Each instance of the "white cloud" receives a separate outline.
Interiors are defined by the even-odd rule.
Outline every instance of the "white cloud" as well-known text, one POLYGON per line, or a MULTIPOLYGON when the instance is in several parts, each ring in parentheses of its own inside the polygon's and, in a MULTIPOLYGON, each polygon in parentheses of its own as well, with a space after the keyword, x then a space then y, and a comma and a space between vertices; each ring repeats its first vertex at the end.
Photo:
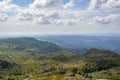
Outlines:
POLYGON ((36 9, 32 9, 28 8, 29 9, 24 9, 24 10, 18 13, 16 17, 19 19, 17 20, 24 21, 33 21, 34 23, 41 24, 66 24, 64 25, 69 24, 69 25, 72 24, 77 24, 83 17, 81 13, 83 12, 75 11, 77 12, 74 12, 70 11, 72 12, 67 11, 53 10, 39 9, 40 10, 36 9))
POLYGON ((5 11, 19 11, 20 7, 18 5, 12 4, 12 0, 2 0, 4 1, 0 1, 0 10, 5 11))
POLYGON ((73 19, 51 19, 49 20, 51 24, 61 25, 65 24, 63 25, 70 25, 77 24, 78 21, 73 19))
POLYGON ((93 10, 97 5, 97 0, 91 0, 91 1, 89 5, 88 10, 93 10))
POLYGON ((8 19, 8 15, 4 14, 0 14, 0 22, 4 22, 8 19))
MULTIPOLYGON (((47 24, 60 25, 58 24, 65 25, 71 25, 78 24, 83 20, 87 22, 88 18, 94 17, 95 15, 96 13, 97 15, 97 13, 93 10, 97 8, 98 9, 98 16, 99 14, 102 15, 100 11, 99 10, 100 7, 102 9, 103 4, 105 9, 105 5, 109 3, 108 2, 112 1, 114 0, 90 0, 90 3, 88 9, 89 10, 76 10, 78 9, 74 10, 72 7, 76 8, 75 0, 70 0, 65 4, 62 3, 62 0, 34 0, 33 4, 32 2, 28 7, 25 7, 23 8, 19 6, 12 3, 12 0, 2 0, 4 1, 0 1, 0 9, 1 9, 0 11, 4 10, 9 11, 9 10, 14 12, 15 10, 16 12, 16 14, 12 17, 16 16, 17 20, 21 22, 20 24, 22 24, 22 22, 26 23, 28 22, 32 22, 34 24, 45 24, 49 25, 47 24), (92 11, 87 11, 90 10, 92 11), (85 16, 86 15, 88 16, 85 16)), ((108 20, 109 17, 109 16, 105 17, 96 17, 91 21, 94 23, 108 23, 110 22, 109 20, 113 20, 115 20, 116 19, 111 19, 111 15, 110 18, 110 19, 108 20)), ((119 3, 117 4, 116 1, 114 1, 116 5, 118 5, 119 3)), ((78 1, 82 1, 84 0, 80 0, 78 1)), ((109 13, 105 13, 106 15, 109 13)), ((117 0, 119 1, 120 1, 120 0, 117 0)), ((115 5, 114 6, 115 8, 115 5)))
POLYGON ((99 5, 106 2, 106 0, 90 0, 89 7, 88 5, 88 10, 92 10, 96 8, 97 7, 99 7, 99 5))
POLYGON ((38 24, 51 24, 49 22, 45 17, 41 16, 42 17, 35 18, 33 21, 38 24))
POLYGON ((75 0, 71 0, 63 6, 65 7, 63 8, 71 8, 71 7, 75 6, 74 1, 75 0))
POLYGON ((118 14, 113 14, 103 17, 95 16, 97 17, 94 17, 91 21, 90 19, 90 23, 96 23, 103 24, 107 24, 116 20, 120 18, 120 15, 118 14))
POLYGON ((28 21, 33 19, 33 17, 30 10, 25 9, 21 11, 16 15, 18 16, 16 16, 19 20, 24 21, 28 20, 28 21))
POLYGON ((63 24, 67 25, 68 23, 68 25, 75 24, 81 20, 82 19, 80 15, 81 15, 81 12, 77 11, 71 11, 73 10, 68 11, 68 10, 64 8, 69 8, 73 6, 74 6, 74 0, 71 0, 67 3, 63 5, 61 1, 62 0, 35 0, 32 4, 28 5, 30 6, 18 12, 18 15, 17 13, 16 18, 18 18, 18 20, 23 21, 32 21, 36 24, 56 24, 54 25, 59 24, 63 24))
POLYGON ((120 9, 120 0, 107 0, 107 2, 101 5, 101 9, 116 9, 114 8, 120 9))
POLYGON ((61 5, 61 0, 35 0, 30 6, 31 8, 35 8, 36 10, 36 8, 47 7, 60 7, 61 5))
POLYGON ((100 9, 119 9, 120 7, 120 0, 90 0, 89 7, 88 5, 88 10, 92 10, 97 8, 100 9))

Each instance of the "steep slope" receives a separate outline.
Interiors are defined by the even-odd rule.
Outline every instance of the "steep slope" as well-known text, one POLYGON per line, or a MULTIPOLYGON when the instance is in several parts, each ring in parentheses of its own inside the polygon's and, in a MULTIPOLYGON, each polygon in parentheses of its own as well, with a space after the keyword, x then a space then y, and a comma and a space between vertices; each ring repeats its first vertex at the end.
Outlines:
POLYGON ((8 69, 12 68, 14 64, 11 63, 6 61, 0 60, 0 70, 4 69, 8 69))

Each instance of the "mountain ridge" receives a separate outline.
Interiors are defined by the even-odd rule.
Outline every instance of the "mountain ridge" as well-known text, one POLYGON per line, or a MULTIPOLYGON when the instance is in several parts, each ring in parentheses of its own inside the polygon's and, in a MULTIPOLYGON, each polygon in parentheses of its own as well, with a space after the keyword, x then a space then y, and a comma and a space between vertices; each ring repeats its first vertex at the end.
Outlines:
POLYGON ((116 52, 120 52, 120 36, 96 36, 92 35, 94 36, 79 35, 74 36, 68 35, 70 36, 63 35, 65 36, 44 36, 36 37, 36 39, 41 40, 52 42, 62 47, 69 49, 84 49, 82 50, 94 48, 106 50, 110 50, 116 52))
POLYGON ((46 48, 47 50, 52 52, 53 50, 53 53, 56 49, 56 51, 60 51, 62 48, 55 44, 47 41, 40 41, 34 38, 24 37, 22 38, 10 38, 0 39, 0 46, 5 46, 6 49, 19 50, 34 49, 40 50, 43 51, 41 50, 45 51, 46 48))

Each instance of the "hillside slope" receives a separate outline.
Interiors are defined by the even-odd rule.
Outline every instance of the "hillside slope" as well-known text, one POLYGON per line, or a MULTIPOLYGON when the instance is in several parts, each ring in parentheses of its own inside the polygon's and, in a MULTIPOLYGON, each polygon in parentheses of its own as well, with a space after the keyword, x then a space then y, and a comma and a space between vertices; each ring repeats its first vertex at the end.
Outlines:
POLYGON ((59 51, 63 48, 61 48, 55 44, 45 41, 39 41, 33 38, 29 38, 25 37, 23 38, 12 38, 0 39, 0 49, 3 50, 1 49, 14 50, 27 50, 34 49, 40 51, 41 53, 45 53, 59 51))
POLYGON ((32 57, 41 55, 42 54, 46 54, 54 52, 57 52, 62 50, 64 49, 60 47, 55 44, 54 44, 50 42, 44 41, 40 41, 33 38, 29 38, 25 37, 23 38, 10 38, 0 39, 0 60, 15 61, 15 62, 18 61, 22 61, 28 59, 32 57))
POLYGON ((25 38, 12 38, 0 39, 0 80, 44 80, 82 80, 83 78, 88 80, 101 79, 101 78, 115 80, 119 80, 120 78, 119 74, 120 68, 120 55, 116 53, 110 51, 94 49, 90 49, 89 51, 84 54, 76 54, 60 47, 55 44, 45 41, 40 41, 33 38, 29 38, 23 37, 25 38), (102 74, 103 76, 100 75, 102 74))

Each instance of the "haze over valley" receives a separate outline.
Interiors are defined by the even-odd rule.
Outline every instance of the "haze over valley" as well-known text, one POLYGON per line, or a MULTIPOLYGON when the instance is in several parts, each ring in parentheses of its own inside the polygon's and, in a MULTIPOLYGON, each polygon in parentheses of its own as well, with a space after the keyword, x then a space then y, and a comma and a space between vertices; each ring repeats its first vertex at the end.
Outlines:
POLYGON ((120 0, 0 0, 0 80, 120 80, 120 0))

